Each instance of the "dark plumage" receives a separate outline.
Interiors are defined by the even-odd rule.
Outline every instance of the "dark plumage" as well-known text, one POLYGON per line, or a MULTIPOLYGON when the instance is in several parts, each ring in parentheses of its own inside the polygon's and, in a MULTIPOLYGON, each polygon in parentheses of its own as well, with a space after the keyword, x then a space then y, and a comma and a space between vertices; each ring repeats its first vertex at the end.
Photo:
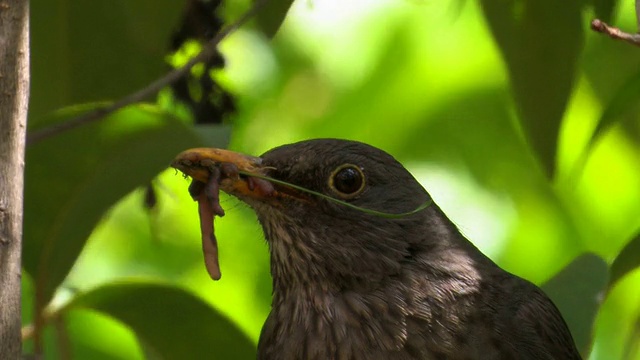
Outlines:
MULTIPOLYGON (((413 215, 395 219, 388 219, 369 214, 276 184, 274 193, 254 197, 251 192, 240 192, 223 181, 220 187, 249 204, 256 212, 269 244, 273 282, 272 310, 262 330, 258 348, 258 358, 267 360, 314 359, 580 359, 569 331, 558 310, 542 291, 534 285, 501 269, 469 242, 435 204, 413 215)), ((314 190, 364 208, 391 213, 401 213, 411 211, 430 199, 429 195, 404 167, 388 154, 366 144, 346 140, 322 139, 282 146, 265 153, 255 164, 264 175, 314 190), (359 169, 364 176, 364 186, 360 191, 357 180, 359 169)))

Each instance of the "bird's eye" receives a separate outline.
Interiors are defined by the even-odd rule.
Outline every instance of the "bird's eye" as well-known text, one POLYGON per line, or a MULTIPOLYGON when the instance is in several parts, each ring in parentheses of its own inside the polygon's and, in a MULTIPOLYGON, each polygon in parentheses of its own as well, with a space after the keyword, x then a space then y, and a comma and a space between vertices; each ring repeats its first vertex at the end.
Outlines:
POLYGON ((341 197, 346 199, 355 197, 357 195, 364 189, 365 181, 365 176, 360 168, 351 164, 343 164, 333 171, 329 179, 329 187, 341 197))

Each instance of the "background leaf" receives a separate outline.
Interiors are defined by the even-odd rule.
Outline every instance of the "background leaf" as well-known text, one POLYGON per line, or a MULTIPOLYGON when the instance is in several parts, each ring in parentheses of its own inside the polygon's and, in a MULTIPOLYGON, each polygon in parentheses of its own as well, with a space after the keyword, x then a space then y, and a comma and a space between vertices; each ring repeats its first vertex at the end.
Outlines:
POLYGON ((73 104, 117 98, 143 87, 168 70, 164 57, 170 45, 170 34, 175 30, 183 5, 182 1, 126 0, 41 0, 31 3, 31 44, 34 50, 31 62, 32 77, 30 104, 30 125, 34 125, 46 114, 56 109, 73 104))
POLYGON ((635 113, 638 111, 638 101, 640 98, 640 71, 628 78, 628 80, 620 88, 606 107, 601 116, 590 142, 590 146, 593 146, 595 142, 603 136, 603 134, 618 122, 629 121, 627 120, 636 121, 635 113))
POLYGON ((617 6, 618 0, 592 0, 595 12, 596 17, 603 21, 608 23, 611 22, 614 12, 617 6))
POLYGON ((577 258, 564 269, 543 285, 543 289, 554 302, 561 312, 571 331, 578 348, 585 357, 589 351, 589 343, 591 345, 593 325, 605 292, 609 277, 607 264, 598 256, 591 254, 585 254, 577 258))
POLYGON ((255 344, 228 319, 220 314, 207 304, 193 295, 179 288, 172 286, 139 282, 122 282, 105 285, 78 296, 64 308, 66 312, 75 309, 92 309, 110 316, 128 325, 143 341, 146 347, 153 348, 152 352, 164 359, 256 359, 255 344))
POLYGON ((611 266, 611 275, 610 286, 612 286, 619 280, 627 274, 640 266, 640 234, 638 234, 623 248, 615 259, 611 266))
POLYGON ((559 2, 552 0, 516 1, 498 2, 491 0, 483 0, 482 4, 484 12, 496 41, 503 54, 510 77, 513 94, 520 116, 520 121, 526 137, 548 176, 552 178, 555 171, 556 155, 560 126, 574 83, 578 56, 583 44, 582 3, 578 1, 559 2))
MULTIPOLYGON (((271 1, 266 1, 256 17, 256 20, 258 27, 267 38, 272 38, 277 32, 281 26, 289 10, 293 3, 293 0, 269 0, 271 1)), ((254 0, 254 2, 264 1, 262 0, 254 0)))

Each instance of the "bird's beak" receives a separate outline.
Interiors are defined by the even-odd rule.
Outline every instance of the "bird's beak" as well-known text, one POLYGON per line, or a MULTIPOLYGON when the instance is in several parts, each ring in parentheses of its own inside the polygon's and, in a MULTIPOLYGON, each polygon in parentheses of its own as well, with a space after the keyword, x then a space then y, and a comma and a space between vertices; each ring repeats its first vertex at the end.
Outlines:
POLYGON ((171 166, 197 181, 207 183, 210 179, 212 167, 218 167, 221 173, 220 182, 220 189, 239 198, 252 198, 262 200, 273 197, 277 194, 272 185, 266 180, 251 177, 244 174, 265 175, 269 168, 263 166, 261 158, 222 149, 210 148, 194 148, 182 152, 172 161, 171 166))

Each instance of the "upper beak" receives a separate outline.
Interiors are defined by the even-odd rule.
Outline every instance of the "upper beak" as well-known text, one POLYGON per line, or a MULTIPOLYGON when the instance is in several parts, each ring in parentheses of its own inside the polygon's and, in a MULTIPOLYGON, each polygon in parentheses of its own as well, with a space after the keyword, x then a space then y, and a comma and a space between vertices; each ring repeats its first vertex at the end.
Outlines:
POLYGON ((227 150, 212 148, 194 148, 182 152, 172 161, 171 166, 200 182, 207 183, 211 174, 210 169, 217 166, 221 171, 220 188, 227 193, 243 198, 247 197, 261 199, 275 196, 276 192, 271 183, 266 180, 252 177, 246 174, 265 175, 269 168, 263 166, 261 158, 247 155, 227 150))

